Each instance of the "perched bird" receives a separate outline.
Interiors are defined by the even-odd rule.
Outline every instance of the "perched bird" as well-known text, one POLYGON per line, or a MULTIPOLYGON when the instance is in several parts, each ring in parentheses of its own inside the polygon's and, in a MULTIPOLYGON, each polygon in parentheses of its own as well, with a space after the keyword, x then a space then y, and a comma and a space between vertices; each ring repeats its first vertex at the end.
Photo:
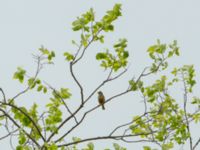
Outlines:
POLYGON ((101 105, 103 110, 105 110, 104 104, 105 102, 105 98, 102 92, 100 90, 98 93, 98 101, 100 105, 101 105))

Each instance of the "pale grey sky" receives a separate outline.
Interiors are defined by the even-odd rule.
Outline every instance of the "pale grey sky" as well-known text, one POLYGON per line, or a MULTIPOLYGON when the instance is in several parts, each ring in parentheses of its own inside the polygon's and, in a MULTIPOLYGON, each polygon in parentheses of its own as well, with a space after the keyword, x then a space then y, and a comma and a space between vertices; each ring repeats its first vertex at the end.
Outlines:
MULTIPOLYGON (((85 1, 77 0, 36 0, 32 1, 22 0, 0 0, 0 86, 4 88, 8 97, 12 97, 17 92, 24 87, 19 85, 17 81, 12 81, 12 76, 18 65, 24 67, 29 73, 33 73, 35 65, 33 60, 31 54, 36 53, 38 48, 42 45, 55 51, 57 55, 54 66, 50 66, 44 69, 41 74, 41 78, 46 80, 57 88, 62 87, 67 87, 71 89, 72 93, 76 93, 78 89, 73 84, 69 75, 67 65, 62 56, 63 52, 75 49, 71 44, 71 39, 78 40, 78 34, 71 31, 71 22, 82 13, 93 7, 98 18, 104 15, 105 11, 112 8, 115 3, 122 3, 122 10, 123 16, 118 19, 115 24, 115 32, 107 35, 105 45, 101 46, 98 44, 91 47, 87 53, 89 60, 85 57, 79 66, 76 67, 78 75, 83 84, 87 89, 86 93, 89 93, 103 78, 106 72, 102 72, 102 70, 97 68, 98 64, 94 58, 96 52, 105 48, 112 46, 112 43, 123 37, 127 38, 129 42, 128 47, 130 54, 130 66, 128 74, 121 80, 117 81, 112 85, 105 86, 103 90, 106 96, 110 97, 112 94, 124 89, 127 85, 126 81, 134 75, 136 76, 149 62, 146 50, 149 46, 155 43, 158 38, 162 42, 169 43, 176 39, 181 50, 181 57, 171 60, 171 66, 187 64, 194 64, 199 74, 200 26, 200 0, 194 0, 131 0, 127 1, 123 0, 89 0, 85 1)), ((121 122, 124 123, 130 121, 131 117, 139 112, 143 111, 141 100, 139 96, 130 95, 116 100, 107 105, 106 111, 97 110, 94 114, 89 116, 80 128, 71 136, 93 136, 95 133, 103 135, 121 122)), ((0 141, 1 148, 8 150, 10 149, 8 141, 0 141)), ((107 147, 109 143, 100 141, 97 146, 97 150, 107 147)), ((24 97, 24 103, 29 106, 33 93, 24 97)), ((127 149, 140 149, 142 144, 130 144, 127 149)), ((43 104, 44 102, 40 99, 40 95, 34 95, 34 100, 36 99, 43 104)), ((125 147, 127 144, 122 143, 125 147)))

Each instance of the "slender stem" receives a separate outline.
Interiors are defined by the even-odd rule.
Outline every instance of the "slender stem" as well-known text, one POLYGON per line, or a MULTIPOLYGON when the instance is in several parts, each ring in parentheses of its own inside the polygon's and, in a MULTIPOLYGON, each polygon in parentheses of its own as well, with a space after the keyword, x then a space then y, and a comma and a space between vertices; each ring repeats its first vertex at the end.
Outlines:
MULTIPOLYGON (((66 108, 70 115, 74 115, 73 114, 67 105, 65 101, 58 92, 57 90, 47 83, 45 81, 45 85, 46 83, 47 85, 55 94, 55 95, 59 97, 63 104, 65 108, 66 108)), ((76 123, 78 123, 77 118, 74 116, 73 116, 76 123)))
POLYGON ((195 150, 198 145, 200 142, 200 137, 193 147, 192 150, 195 150))
POLYGON ((0 90, 3 96, 3 101, 6 102, 6 97, 4 92, 2 88, 0 88, 0 90))
POLYGON ((111 136, 119 129, 126 126, 130 125, 134 122, 140 119, 146 115, 148 113, 146 112, 143 114, 139 117, 138 117, 130 122, 117 126, 109 135, 111 136))
POLYGON ((187 90, 187 86, 184 79, 184 74, 182 71, 182 75, 184 90, 184 113, 186 121, 186 125, 188 132, 190 135, 189 139, 190 143, 190 150, 194 149, 193 148, 192 137, 191 135, 189 122, 187 114, 187 104, 188 96, 187 98, 188 93, 187 90))
MULTIPOLYGON (((38 56, 37 59, 37 67, 36 72, 34 76, 34 80, 33 85, 40 71, 41 67, 41 58, 42 60, 41 56, 38 56)), ((9 103, 11 103, 17 98, 25 93, 30 89, 31 85, 30 85, 22 91, 17 94, 12 98, 11 99, 9 103)))
POLYGON ((81 56, 72 62, 73 64, 73 65, 77 63, 77 62, 81 60, 85 53, 85 52, 87 49, 95 39, 95 37, 103 30, 101 29, 95 34, 97 35, 93 35, 92 38, 84 48, 82 53, 81 56))
POLYGON ((17 129, 13 131, 8 133, 9 134, 3 135, 5 136, 0 137, 0 140, 2 140, 10 136, 14 133, 18 131, 18 129, 17 129))

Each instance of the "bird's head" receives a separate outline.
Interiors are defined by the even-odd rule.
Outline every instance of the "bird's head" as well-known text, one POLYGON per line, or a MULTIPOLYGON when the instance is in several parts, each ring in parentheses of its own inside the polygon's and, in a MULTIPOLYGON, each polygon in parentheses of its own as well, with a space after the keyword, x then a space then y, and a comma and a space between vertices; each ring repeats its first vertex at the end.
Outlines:
POLYGON ((101 95, 103 94, 102 91, 98 91, 98 94, 101 95))

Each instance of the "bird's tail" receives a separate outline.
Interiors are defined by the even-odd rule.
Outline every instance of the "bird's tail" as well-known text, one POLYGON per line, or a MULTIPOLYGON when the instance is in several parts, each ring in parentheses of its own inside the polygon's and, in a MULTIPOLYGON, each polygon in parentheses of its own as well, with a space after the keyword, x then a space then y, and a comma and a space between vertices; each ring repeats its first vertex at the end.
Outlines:
POLYGON ((103 103, 102 108, 104 111, 105 109, 104 104, 103 103))

